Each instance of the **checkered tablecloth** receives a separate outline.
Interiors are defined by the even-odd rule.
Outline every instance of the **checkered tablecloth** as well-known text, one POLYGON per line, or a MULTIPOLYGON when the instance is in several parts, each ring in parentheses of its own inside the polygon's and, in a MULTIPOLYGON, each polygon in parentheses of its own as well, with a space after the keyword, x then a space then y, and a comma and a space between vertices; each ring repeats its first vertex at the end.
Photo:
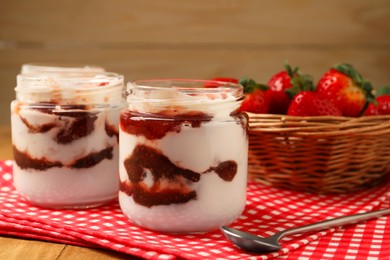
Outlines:
MULTIPOLYGON (((28 238, 92 247, 104 248, 149 259, 288 259, 390 259, 390 215, 363 223, 306 234, 296 235, 282 239, 283 248, 277 252, 266 254, 253 254, 242 251, 227 241, 220 231, 198 234, 173 234, 161 233, 143 229, 133 224, 122 214, 117 201, 98 208, 83 210, 59 210, 45 209, 29 205, 21 198, 12 185, 12 161, 0 161, 0 234, 28 238)), ((326 219, 390 207, 390 180, 374 188, 354 193, 338 195, 321 195, 285 190, 249 182, 247 193, 247 204, 244 212, 231 226, 263 236, 271 235, 278 231, 326 219)))

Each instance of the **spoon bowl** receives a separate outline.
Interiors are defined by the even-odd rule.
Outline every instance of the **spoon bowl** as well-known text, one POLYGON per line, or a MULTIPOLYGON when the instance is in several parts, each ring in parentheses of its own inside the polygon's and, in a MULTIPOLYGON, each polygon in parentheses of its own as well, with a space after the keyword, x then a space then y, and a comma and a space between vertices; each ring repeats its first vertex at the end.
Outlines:
POLYGON ((273 236, 267 238, 263 238, 252 234, 228 227, 222 225, 221 229, 227 238, 236 245, 241 248, 248 251, 253 252, 263 253, 276 251, 282 248, 280 244, 279 244, 277 239, 273 236))
POLYGON ((229 240, 238 247, 244 250, 255 253, 267 253, 277 251, 282 248, 278 241, 284 236, 313 231, 319 231, 333 227, 342 226, 348 224, 354 224, 358 222, 381 217, 390 213, 390 209, 384 209, 370 212, 351 215, 327 220, 282 231, 281 231, 269 237, 265 238, 246 232, 225 226, 220 227, 221 230, 228 240, 229 240))

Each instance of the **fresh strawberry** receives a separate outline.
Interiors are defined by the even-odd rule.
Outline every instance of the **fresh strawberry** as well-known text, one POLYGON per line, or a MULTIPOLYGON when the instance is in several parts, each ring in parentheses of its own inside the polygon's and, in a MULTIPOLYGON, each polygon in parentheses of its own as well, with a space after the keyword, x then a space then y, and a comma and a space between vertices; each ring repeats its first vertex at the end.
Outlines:
POLYGON ((383 95, 376 98, 378 105, 377 104, 378 110, 380 115, 390 115, 390 94, 388 95, 383 95))
POLYGON ((295 67, 293 70, 290 65, 286 63, 285 66, 285 70, 279 72, 273 75, 270 79, 267 84, 267 86, 269 86, 271 90, 276 91, 283 91, 288 88, 292 87, 291 80, 293 77, 298 71, 298 67, 295 67))
POLYGON ((290 103, 292 99, 286 94, 285 90, 292 87, 292 78, 298 73, 298 69, 296 66, 293 70, 289 64, 285 63, 285 70, 279 72, 273 75, 268 82, 266 86, 269 86, 269 90, 267 90, 266 97, 269 101, 270 105, 269 113, 274 114, 286 114, 290 103))
POLYGON ((254 80, 250 79, 243 79, 238 82, 244 87, 245 98, 242 104, 241 103, 240 111, 250 112, 255 113, 261 114, 265 114, 269 112, 269 102, 266 98, 265 94, 268 88, 267 86, 260 84, 256 83, 254 80))
POLYGON ((274 91, 270 89, 268 89, 265 94, 269 104, 269 113, 272 114, 286 114, 287 112, 288 107, 291 101, 291 100, 287 94, 283 91, 274 91))
POLYGON ((285 70, 279 72, 271 77, 267 84, 270 87, 266 94, 267 99, 269 99, 270 105, 270 114, 286 114, 289 106, 294 95, 301 91, 308 90, 313 90, 314 88, 311 77, 308 75, 304 75, 300 73, 298 67, 292 68, 286 61, 285 66, 285 70))
POLYGON ((240 111, 250 112, 260 114, 265 114, 269 113, 269 103, 265 96, 265 91, 260 89, 258 89, 253 92, 249 94, 246 94, 246 96, 241 106, 240 111))
POLYGON ((370 102, 375 102, 375 98, 372 92, 372 87, 370 82, 363 79, 361 75, 357 72, 353 66, 349 64, 343 63, 333 67, 322 76, 317 85, 316 91, 327 97, 341 110, 343 116, 354 117, 362 115, 370 102))
POLYGON ((364 113, 364 115, 370 116, 375 115, 380 115, 378 108, 378 106, 372 103, 370 103, 364 113))
POLYGON ((287 115, 294 116, 341 116, 341 111, 328 99, 320 93, 311 91, 302 91, 295 95, 290 105, 288 110, 287 115))
POLYGON ((390 115, 390 86, 386 86, 388 87, 383 87, 379 89, 378 90, 376 100, 376 104, 374 103, 370 103, 365 112, 365 115, 390 115))
POLYGON ((231 82, 229 83, 238 83, 239 80, 235 78, 229 77, 214 77, 216 78, 212 78, 209 82, 206 82, 204 86, 206 88, 214 88, 218 86, 219 85, 214 82, 210 82, 212 81, 231 82))

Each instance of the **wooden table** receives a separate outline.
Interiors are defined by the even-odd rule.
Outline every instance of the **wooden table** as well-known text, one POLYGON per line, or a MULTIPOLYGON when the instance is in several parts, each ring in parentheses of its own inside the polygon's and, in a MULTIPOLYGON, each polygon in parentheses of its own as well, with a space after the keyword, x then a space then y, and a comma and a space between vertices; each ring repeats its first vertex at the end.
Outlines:
MULTIPOLYGON (((12 237, 0 236, 0 259, 12 260, 29 259, 49 260, 56 259, 91 259, 95 260, 104 259, 139 259, 137 258, 111 251, 105 250, 87 248, 63 244, 46 242, 26 239, 12 237)), ((0 126, 0 160, 12 159, 12 148, 10 127, 6 126, 0 126)))

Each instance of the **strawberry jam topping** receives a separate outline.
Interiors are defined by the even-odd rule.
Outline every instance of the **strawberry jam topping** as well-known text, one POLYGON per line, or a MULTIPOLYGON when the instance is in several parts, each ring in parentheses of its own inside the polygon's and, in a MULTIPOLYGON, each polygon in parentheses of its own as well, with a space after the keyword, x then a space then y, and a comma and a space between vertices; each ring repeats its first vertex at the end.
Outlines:
POLYGON ((133 197, 134 201, 138 204, 148 207, 160 205, 167 205, 172 204, 185 203, 197 197, 196 191, 191 189, 191 183, 199 182, 201 174, 205 174, 213 171, 217 173, 219 177, 225 181, 232 181, 237 172, 237 162, 229 160, 221 162, 216 166, 211 167, 202 173, 195 172, 191 170, 179 167, 172 162, 164 155, 159 151, 145 145, 137 145, 130 156, 123 162, 130 182, 125 181, 121 183, 121 190, 128 195, 133 197), (145 181, 149 172, 153 177, 153 184, 149 187, 145 181))
POLYGON ((167 133, 171 132, 175 132, 180 133, 182 125, 188 125, 194 128, 199 128, 203 122, 204 123, 211 121, 212 116, 206 114, 201 112, 189 112, 177 115, 170 115, 163 112, 156 114, 139 113, 127 110, 123 110, 121 114, 120 119, 120 125, 122 130, 127 133, 138 136, 143 136, 150 140, 163 138, 167 133))

